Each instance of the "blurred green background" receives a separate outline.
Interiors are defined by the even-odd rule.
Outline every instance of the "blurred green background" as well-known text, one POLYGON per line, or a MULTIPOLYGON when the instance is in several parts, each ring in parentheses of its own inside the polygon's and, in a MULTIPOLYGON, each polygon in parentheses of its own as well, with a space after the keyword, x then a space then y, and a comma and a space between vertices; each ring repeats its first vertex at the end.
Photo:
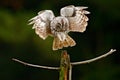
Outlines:
POLYGON ((93 58, 97 56, 101 55, 107 52, 112 48, 118 49, 116 53, 105 58, 95 62, 88 64, 76 66, 73 67, 73 71, 72 80, 120 80, 120 56, 119 52, 120 40, 120 31, 119 27, 120 21, 120 1, 118 0, 1 0, 0 3, 0 80, 54 80, 58 80, 59 75, 58 71, 52 70, 48 70, 30 67, 22 65, 11 60, 12 58, 16 58, 30 63, 41 65, 55 66, 59 66, 60 56, 61 50, 57 51, 52 51, 52 44, 53 38, 49 37, 45 40, 43 40, 37 36, 32 28, 32 25, 26 25, 28 24, 28 20, 37 15, 37 14, 40 10, 49 9, 53 10, 56 16, 60 15, 59 14, 59 10, 63 7, 68 5, 83 6, 87 6, 90 8, 86 9, 92 13, 88 16, 90 20, 89 21, 89 25, 87 26, 87 30, 83 33, 70 33, 69 35, 76 41, 77 45, 74 47, 65 48, 71 56, 71 60, 72 62, 76 61, 80 61, 93 58))

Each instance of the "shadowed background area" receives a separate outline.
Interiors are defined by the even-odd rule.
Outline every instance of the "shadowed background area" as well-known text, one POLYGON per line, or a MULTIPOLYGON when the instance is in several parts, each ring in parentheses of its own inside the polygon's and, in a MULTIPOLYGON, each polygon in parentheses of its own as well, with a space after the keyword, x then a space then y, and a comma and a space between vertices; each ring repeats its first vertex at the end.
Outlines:
POLYGON ((118 0, 65 0, 1 0, 0 3, 0 80, 54 80, 58 80, 59 75, 58 71, 52 70, 48 70, 30 67, 22 65, 11 60, 12 58, 16 58, 21 60, 24 61, 35 64, 53 66, 59 66, 61 50, 57 51, 52 51, 52 46, 53 38, 49 37, 45 40, 43 40, 37 36, 32 28, 32 25, 26 25, 28 24, 28 20, 37 15, 37 14, 40 10, 49 9, 53 10, 54 13, 57 17, 59 14, 59 10, 63 7, 68 5, 83 6, 87 6, 90 8, 86 9, 92 13, 88 16, 90 20, 88 21, 89 25, 87 26, 87 30, 83 33, 69 33, 70 36, 76 41, 77 45, 75 47, 63 48, 67 50, 71 57, 71 62, 86 60, 86 59, 90 59, 103 54, 107 52, 112 48, 117 49, 117 51, 113 54, 101 60, 88 64, 76 66, 73 67, 73 71, 72 80, 119 80, 120 78, 120 56, 119 52, 120 40, 120 31, 118 27, 119 27, 120 21, 120 1, 118 0))

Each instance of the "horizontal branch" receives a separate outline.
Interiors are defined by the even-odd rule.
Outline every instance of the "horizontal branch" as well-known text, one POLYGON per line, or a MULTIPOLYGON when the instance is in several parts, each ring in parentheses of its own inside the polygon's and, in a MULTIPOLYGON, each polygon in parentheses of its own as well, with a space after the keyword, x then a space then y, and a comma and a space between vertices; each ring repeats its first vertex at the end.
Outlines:
POLYGON ((61 68, 57 67, 52 67, 44 66, 36 65, 24 62, 14 58, 11 60, 13 60, 22 64, 33 67, 41 68, 45 69, 58 70, 61 68))
MULTIPOLYGON (((90 63, 96 61, 109 55, 116 51, 115 49, 111 49, 108 53, 102 55, 95 58, 83 61, 78 62, 74 62, 70 63, 72 68, 73 65, 77 65, 90 63)), ((14 58, 11 60, 13 60, 22 64, 33 67, 41 68, 45 69, 58 70, 61 68, 59 67, 54 67, 44 66, 36 65, 24 62, 14 58)))
POLYGON ((77 65, 90 63, 96 61, 109 55, 116 51, 115 49, 111 49, 108 53, 102 55, 95 58, 83 61, 77 62, 72 62, 71 65, 77 65))

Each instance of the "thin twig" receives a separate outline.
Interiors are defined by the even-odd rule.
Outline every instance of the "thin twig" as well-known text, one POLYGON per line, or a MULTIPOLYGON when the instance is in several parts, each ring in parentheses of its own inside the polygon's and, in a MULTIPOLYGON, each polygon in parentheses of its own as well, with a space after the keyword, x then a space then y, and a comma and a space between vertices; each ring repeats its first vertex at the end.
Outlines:
POLYGON ((116 51, 115 49, 111 49, 108 53, 102 55, 95 58, 83 61, 77 62, 72 62, 71 65, 77 65, 90 63, 100 59, 105 57, 111 54, 116 51))
POLYGON ((33 67, 41 68, 54 70, 59 70, 61 68, 57 67, 52 67, 44 66, 36 65, 24 62, 14 58, 11 60, 13 60, 22 64, 33 67))
POLYGON ((72 80, 72 65, 70 65, 69 69, 70 67, 69 72, 69 80, 72 80))
MULTIPOLYGON (((105 57, 111 54, 116 51, 115 49, 111 49, 108 53, 102 55, 92 59, 78 62, 74 62, 70 63, 72 68, 73 65, 77 65, 90 63, 105 57)), ((36 65, 24 62, 14 58, 11 60, 13 60, 22 64, 33 67, 41 68, 46 69, 59 70, 61 68, 59 67, 52 67, 44 66, 36 65)), ((72 70, 72 69, 71 68, 71 70, 72 70)))

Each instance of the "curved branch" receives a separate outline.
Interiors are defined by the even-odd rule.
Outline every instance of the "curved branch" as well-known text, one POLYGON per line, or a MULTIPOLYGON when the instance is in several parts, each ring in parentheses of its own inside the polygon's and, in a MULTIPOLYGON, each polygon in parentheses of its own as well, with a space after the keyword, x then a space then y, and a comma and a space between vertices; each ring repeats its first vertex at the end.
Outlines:
POLYGON ((111 49, 108 53, 102 55, 92 59, 83 61, 77 62, 72 62, 71 65, 77 65, 90 63, 100 59, 105 57, 111 54, 116 51, 115 49, 111 49))
POLYGON ((13 60, 22 64, 33 67, 41 68, 45 69, 58 70, 61 68, 57 67, 52 67, 44 66, 36 65, 24 62, 14 58, 11 60, 13 60))
MULTIPOLYGON (((78 62, 74 62, 70 63, 72 68, 73 65, 77 65, 90 63, 96 61, 109 55, 116 51, 115 49, 111 49, 108 53, 102 55, 92 59, 78 62)), ((59 70, 61 68, 59 67, 54 67, 44 66, 36 65, 24 62, 14 58, 12 60, 20 63, 28 66, 40 68, 47 69, 55 70, 59 70)))

